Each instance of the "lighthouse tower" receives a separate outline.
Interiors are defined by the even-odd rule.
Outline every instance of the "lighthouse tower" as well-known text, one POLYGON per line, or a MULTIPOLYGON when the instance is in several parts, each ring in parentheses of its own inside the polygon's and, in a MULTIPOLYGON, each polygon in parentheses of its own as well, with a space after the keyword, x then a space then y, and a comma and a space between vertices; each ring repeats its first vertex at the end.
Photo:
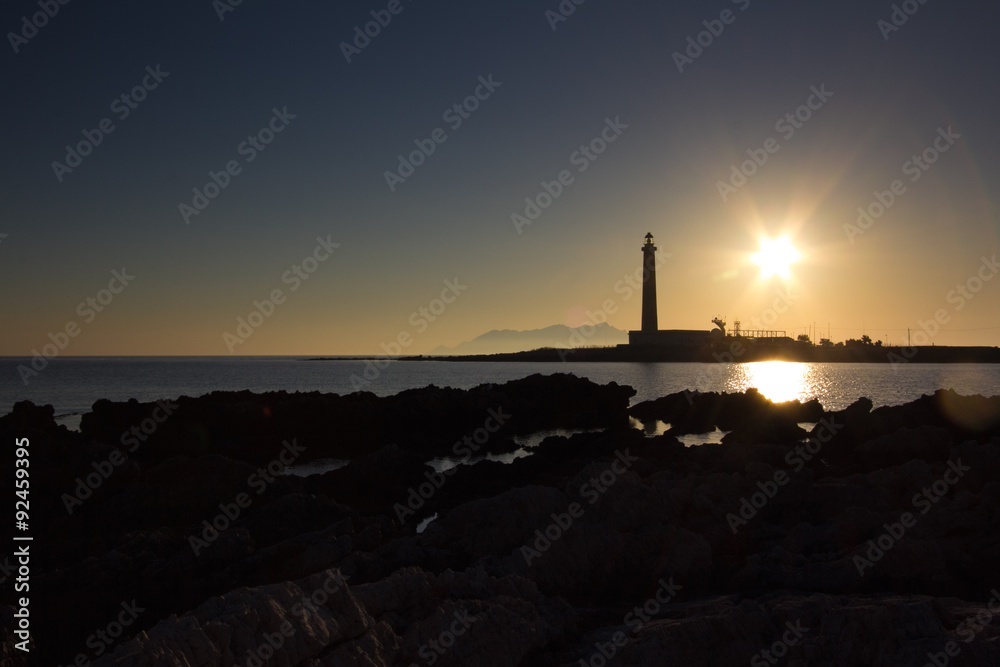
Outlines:
POLYGON ((650 232, 645 235, 645 242, 642 247, 643 257, 642 308, 641 332, 654 332, 658 331, 656 285, 656 262, 655 253, 657 249, 653 241, 653 236, 650 232))
POLYGON ((704 330, 659 329, 657 308, 656 275, 657 262, 656 255, 657 250, 651 233, 647 233, 643 247, 642 310, 641 329, 628 331, 629 347, 640 348, 651 354, 636 358, 656 361, 673 360, 689 360, 693 358, 688 348, 703 348, 710 345, 712 340, 709 332, 704 330), (657 347, 655 354, 649 350, 657 347))

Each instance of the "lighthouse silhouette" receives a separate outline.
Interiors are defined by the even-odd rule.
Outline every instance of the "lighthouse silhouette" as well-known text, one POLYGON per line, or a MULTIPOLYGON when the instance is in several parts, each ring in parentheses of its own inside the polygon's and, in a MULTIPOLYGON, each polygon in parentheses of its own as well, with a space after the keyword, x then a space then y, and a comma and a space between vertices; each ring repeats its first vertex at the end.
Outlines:
POLYGON ((654 332, 658 331, 656 284, 656 261, 655 254, 657 249, 654 243, 653 234, 647 233, 645 237, 645 242, 642 247, 643 257, 642 302, 641 332, 654 332))
MULTIPOLYGON (((641 250, 643 254, 642 267, 642 302, 641 329, 628 331, 629 346, 644 348, 681 348, 702 347, 710 343, 710 333, 706 330, 659 329, 657 302, 656 271, 658 263, 657 250, 652 233, 647 233, 641 250)), ((679 352, 683 359, 690 358, 690 352, 679 352)), ((668 252, 664 257, 671 257, 668 252)), ((661 353, 658 358, 664 358, 661 353)), ((663 261, 662 256, 659 261, 663 261)))

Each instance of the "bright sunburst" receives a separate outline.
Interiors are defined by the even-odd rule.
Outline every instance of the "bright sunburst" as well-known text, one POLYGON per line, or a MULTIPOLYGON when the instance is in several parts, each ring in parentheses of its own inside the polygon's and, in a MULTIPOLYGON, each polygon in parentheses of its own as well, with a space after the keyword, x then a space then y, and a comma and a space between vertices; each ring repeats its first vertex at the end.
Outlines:
POLYGON ((753 257, 753 262, 760 267, 762 278, 769 278, 775 275, 785 279, 789 278, 791 266, 799 260, 801 256, 786 235, 778 238, 763 238, 760 243, 760 249, 753 257))

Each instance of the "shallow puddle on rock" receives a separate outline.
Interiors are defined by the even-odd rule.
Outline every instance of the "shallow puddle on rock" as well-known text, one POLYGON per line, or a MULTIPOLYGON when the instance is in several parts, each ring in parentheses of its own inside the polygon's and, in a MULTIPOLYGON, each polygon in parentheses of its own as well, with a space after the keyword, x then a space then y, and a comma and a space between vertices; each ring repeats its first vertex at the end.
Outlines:
POLYGON ((541 444, 547 437, 564 437, 568 438, 580 433, 599 432, 604 429, 567 429, 562 428, 544 430, 525 435, 513 436, 512 440, 520 447, 512 452, 494 454, 490 453, 468 457, 437 457, 426 462, 428 466, 432 467, 436 472, 444 472, 460 465, 471 465, 486 460, 508 464, 520 458, 531 456, 534 448, 541 444))
MULTIPOLYGON (((677 440, 686 446, 696 446, 704 444, 721 444, 722 438, 730 431, 723 431, 716 428, 712 431, 701 434, 688 434, 675 436, 677 440)), ((642 431, 645 437, 650 438, 663 435, 671 428, 671 424, 658 420, 645 422, 633 417, 629 417, 632 428, 642 431)))
POLYGON ((84 413, 72 413, 63 415, 55 416, 54 420, 56 424, 65 426, 69 431, 79 432, 83 414, 84 413))
POLYGON ((581 433, 599 432, 603 430, 599 428, 583 429, 558 428, 539 431, 526 435, 515 436, 511 439, 523 449, 539 446, 547 437, 564 437, 568 438, 574 435, 581 433))
POLYGON ((697 434, 688 434, 676 436, 677 440, 688 447, 706 444, 721 444, 722 438, 731 431, 723 431, 716 428, 709 433, 697 434))
POLYGON ((512 452, 497 454, 490 454, 475 456, 467 458, 461 457, 438 457, 425 462, 429 466, 439 473, 447 471, 460 465, 473 465, 484 460, 500 462, 508 464, 519 458, 531 456, 533 452, 520 448, 512 452))
POLYGON ((285 475, 304 477, 317 474, 321 474, 345 467, 351 462, 347 459, 331 458, 325 458, 323 459, 318 459, 301 464, 286 467, 280 474, 285 475))
POLYGON ((416 528, 416 534, 422 534, 429 524, 438 518, 438 513, 434 513, 434 514, 426 518, 419 522, 416 528))
POLYGON ((631 427, 642 431, 645 437, 655 437, 664 434, 670 428, 670 424, 666 423, 661 420, 656 420, 648 422, 644 422, 634 417, 629 417, 631 427))

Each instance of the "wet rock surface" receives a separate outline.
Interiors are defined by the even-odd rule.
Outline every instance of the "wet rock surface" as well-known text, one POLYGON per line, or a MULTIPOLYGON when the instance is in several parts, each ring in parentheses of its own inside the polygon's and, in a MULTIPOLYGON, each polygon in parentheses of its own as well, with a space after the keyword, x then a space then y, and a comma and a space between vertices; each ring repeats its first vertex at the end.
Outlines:
MULTIPOLYGON (((839 412, 826 412, 817 402, 772 404, 758 394, 677 394, 629 407, 632 389, 559 375, 459 390, 430 387, 389 397, 240 392, 174 399, 153 419, 156 404, 97 402, 76 433, 55 424, 51 407, 19 403, 0 422, 0 436, 30 438, 35 549, 32 562, 33 664, 154 665, 638 665, 695 664, 923 665, 939 654, 951 664, 1000 664, 1000 513, 1000 398, 964 397, 944 390, 905 405, 873 409, 866 398, 839 412), (556 428, 596 428, 600 431, 547 438, 510 464, 472 459, 511 451, 511 437, 556 428), (351 458, 347 467, 305 478, 280 474, 284 465, 328 457, 351 458), (673 435, 717 429, 730 431, 723 444, 684 447, 673 435), (675 430, 652 438, 629 426, 629 417, 668 422, 675 430), (439 472, 426 463, 441 456, 464 463, 439 472), (420 533, 418 523, 437 515, 420 533)), ((3 664, 29 664, 12 647, 16 595, 10 575, 0 585, 3 664)), ((13 497, 12 458, 4 458, 0 492, 13 497)))

